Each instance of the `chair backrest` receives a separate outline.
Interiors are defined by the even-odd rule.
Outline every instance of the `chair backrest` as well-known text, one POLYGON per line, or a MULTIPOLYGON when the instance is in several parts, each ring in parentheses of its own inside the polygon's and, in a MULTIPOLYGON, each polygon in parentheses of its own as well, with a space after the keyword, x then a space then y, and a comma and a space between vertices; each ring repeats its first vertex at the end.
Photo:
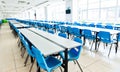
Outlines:
POLYGON ((44 69, 48 69, 48 67, 45 60, 43 55, 42 55, 41 51, 40 51, 36 48, 34 46, 30 47, 32 48, 32 52, 34 53, 36 60, 37 61, 39 66, 44 69))
POLYGON ((67 35, 64 33, 60 33, 57 35, 65 38, 67 38, 67 35))
POLYGON ((105 28, 109 29, 113 29, 113 26, 111 25, 106 25, 105 28))
POLYGON ((96 24, 93 23, 89 24, 89 27, 95 27, 95 25, 96 24))
POLYGON ((69 26, 67 28, 67 33, 72 34, 73 34, 72 28, 69 26))
POLYGON ((25 39, 23 35, 19 32, 18 35, 20 39, 24 46, 25 46, 24 42, 24 38, 25 39))
POLYGON ((118 41, 120 41, 120 33, 118 33, 117 36, 118 41))
POLYGON ((89 26, 85 23, 83 23, 82 26, 89 26))
POLYGON ((82 35, 85 37, 93 36, 92 35, 92 34, 91 30, 83 29, 82 31, 82 35))
MULTIPOLYGON (((77 48, 72 48, 71 51, 70 49, 68 53, 74 53, 75 60, 76 59, 78 59, 80 55, 82 48, 82 46, 78 46, 77 48)), ((75 36, 74 41, 78 42, 82 44, 82 40, 78 37, 76 37, 75 36)))
POLYGON ((67 31, 67 28, 63 26, 60 26, 60 31, 64 33, 67 31))
POLYGON ((54 31, 49 29, 48 32, 52 34, 54 34, 54 31))
POLYGON ((73 34, 73 35, 77 36, 81 36, 80 31, 80 29, 76 28, 72 28, 73 34))
POLYGON ((111 36, 109 32, 101 31, 100 31, 97 36, 100 40, 101 41, 107 43, 111 42, 111 36))
POLYGON ((33 55, 31 48, 30 50, 30 46, 27 41, 27 40, 24 39, 24 44, 27 51, 30 56, 34 57, 34 53, 33 55))
POLYGON ((96 27, 99 28, 103 28, 105 27, 101 24, 97 24, 96 27))
POLYGON ((55 29, 59 31, 60 29, 59 24, 56 24, 55 27, 55 29))

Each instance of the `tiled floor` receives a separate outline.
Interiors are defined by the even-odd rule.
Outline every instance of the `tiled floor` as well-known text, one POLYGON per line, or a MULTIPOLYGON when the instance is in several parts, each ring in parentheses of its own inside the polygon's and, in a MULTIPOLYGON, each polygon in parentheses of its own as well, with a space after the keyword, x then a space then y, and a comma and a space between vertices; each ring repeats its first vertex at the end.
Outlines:
MULTIPOLYGON (((0 72, 29 72, 30 64, 30 63, 29 61, 26 67, 24 67, 24 61, 26 57, 26 54, 23 59, 22 57, 21 59, 20 53, 21 55, 20 48, 18 46, 17 42, 17 38, 13 35, 12 30, 11 31, 8 24, 3 24, 0 30, 0 58, 1 56, 0 61, 0 72)), ((79 62, 82 67, 83 71, 86 72, 120 72, 119 68, 120 64, 120 51, 119 49, 117 54, 114 53, 114 47, 113 45, 112 51, 109 58, 108 55, 107 57, 108 51, 107 49, 110 49, 108 48, 104 49, 101 43, 100 48, 98 52, 93 51, 95 50, 90 51, 87 46, 83 48, 81 55, 79 59, 79 62)), ((80 71, 77 65, 72 62, 69 62, 69 72, 80 72, 80 71)), ((32 72, 36 72, 36 64, 34 64, 34 69, 33 67, 32 72)), ((60 71, 59 67, 58 69, 53 72, 60 72, 60 71)), ((43 69, 42 72, 45 72, 43 69)))

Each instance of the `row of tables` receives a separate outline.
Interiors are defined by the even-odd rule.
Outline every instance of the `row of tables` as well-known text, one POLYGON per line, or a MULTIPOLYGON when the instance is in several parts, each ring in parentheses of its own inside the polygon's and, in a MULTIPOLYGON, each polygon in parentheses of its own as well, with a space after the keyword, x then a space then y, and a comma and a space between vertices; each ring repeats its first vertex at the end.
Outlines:
MULTIPOLYGON (((52 54, 57 53, 61 51, 64 51, 65 49, 65 61, 64 66, 65 64, 64 69, 65 67, 65 72, 68 72, 68 66, 67 53, 68 49, 70 49, 81 45, 81 44, 68 39, 63 38, 53 34, 50 34, 50 33, 39 30, 38 30, 35 28, 25 28, 26 25, 23 24, 15 21, 11 21, 12 24, 14 24, 14 26, 18 28, 18 29, 31 43, 42 52, 44 56, 47 56, 52 54), (17 25, 20 24, 22 25, 17 25), (20 27, 22 28, 19 28, 20 27)), ((92 27, 79 26, 69 25, 60 25, 63 26, 67 27, 69 26, 73 28, 77 28, 81 30, 83 29, 87 29, 92 31, 96 33, 96 36, 95 49, 97 48, 97 34, 99 31, 103 31, 110 32, 111 36, 112 35, 120 33, 120 31, 116 30, 107 29, 92 27)), ((118 39, 117 42, 116 50, 117 52, 118 44, 118 39)))
POLYGON ((91 27, 81 26, 69 25, 60 25, 66 27, 77 28, 81 30, 85 29, 92 30, 90 31, 95 32, 96 36, 95 49, 96 51, 97 47, 97 36, 98 32, 103 31, 108 32, 112 35, 116 35, 117 42, 116 47, 116 51, 117 53, 118 45, 118 41, 117 34, 120 33, 120 31, 116 30, 108 29, 101 28, 91 27))
POLYGON ((22 23, 18 23, 13 21, 11 22, 10 20, 11 24, 12 24, 17 28, 19 28, 18 29, 22 34, 23 36, 24 34, 25 38, 27 38, 28 41, 42 52, 44 56, 52 55, 53 54, 57 53, 61 51, 64 51, 65 53, 65 61, 63 61, 64 72, 68 72, 68 53, 67 53, 69 49, 83 45, 79 43, 71 40, 60 37, 54 34, 50 34, 50 33, 39 30, 38 30, 35 28, 26 28, 22 25, 20 24, 22 23), (18 27, 20 27, 21 25, 21 28, 18 27))

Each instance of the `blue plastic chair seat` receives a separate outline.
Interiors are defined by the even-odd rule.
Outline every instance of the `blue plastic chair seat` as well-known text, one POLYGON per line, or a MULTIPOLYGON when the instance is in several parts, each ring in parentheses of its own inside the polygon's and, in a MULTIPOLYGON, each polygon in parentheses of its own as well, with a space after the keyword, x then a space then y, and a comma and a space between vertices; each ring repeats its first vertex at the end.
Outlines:
POLYGON ((42 68, 48 72, 50 72, 54 69, 60 66, 61 66, 62 62, 56 58, 52 56, 50 56, 44 57, 40 51, 38 49, 33 46, 32 47, 32 51, 35 55, 36 60, 40 68, 42 68))
MULTIPOLYGON (((69 52, 68 50, 68 61, 72 61, 78 59, 78 55, 76 51, 74 52, 72 52, 72 48, 69 52)), ((61 56, 63 60, 65 60, 65 56, 64 52, 60 52, 60 56, 61 56)))
POLYGON ((52 69, 58 67, 56 66, 61 66, 62 63, 60 63, 62 62, 57 59, 51 56, 50 56, 46 58, 45 59, 46 63, 48 67, 52 69))
MULTIPOLYGON (((68 51, 68 60, 73 60, 71 61, 78 59, 81 52, 82 47, 80 45, 79 47, 73 48, 68 51)), ((81 39, 77 37, 76 38, 75 36, 74 41, 81 43, 82 43, 81 39)), ((65 59, 64 56, 65 58, 64 53, 65 52, 60 52, 60 56, 64 59, 65 59)))

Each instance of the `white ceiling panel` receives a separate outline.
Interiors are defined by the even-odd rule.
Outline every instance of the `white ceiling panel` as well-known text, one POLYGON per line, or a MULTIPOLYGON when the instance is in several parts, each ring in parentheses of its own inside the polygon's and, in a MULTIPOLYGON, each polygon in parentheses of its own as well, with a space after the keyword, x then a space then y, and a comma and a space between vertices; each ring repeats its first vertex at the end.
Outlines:
POLYGON ((42 3, 47 2, 47 0, 0 0, 0 11, 3 12, 7 13, 8 12, 9 14, 9 11, 14 13, 14 12, 18 11, 21 12, 31 8, 42 3))

